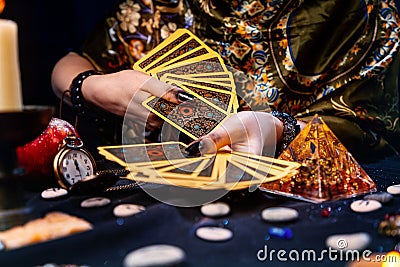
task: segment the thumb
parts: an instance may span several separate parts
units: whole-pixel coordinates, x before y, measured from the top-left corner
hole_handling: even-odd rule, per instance
[[[190,143],[188,147],[186,148],[186,152],[191,156],[198,156],[206,154],[214,154],[221,148],[232,143],[230,141],[229,135],[221,126],[218,130],[214,132],[202,137],[197,140]]]
[[[248,134],[245,126],[243,122],[236,114],[232,114],[226,121],[216,128],[210,133],[189,144],[188,148],[186,150],[189,155],[194,155],[216,153],[220,149],[224,147],[244,140],[248,140]]]

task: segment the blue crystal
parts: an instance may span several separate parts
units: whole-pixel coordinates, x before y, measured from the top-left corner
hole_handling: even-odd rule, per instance
[[[316,149],[316,147],[314,143],[312,142],[310,142],[310,149],[312,154],[314,154]]]
[[[268,232],[270,236],[278,237],[284,239],[291,239],[293,236],[293,234],[290,228],[271,227],[270,227]]]

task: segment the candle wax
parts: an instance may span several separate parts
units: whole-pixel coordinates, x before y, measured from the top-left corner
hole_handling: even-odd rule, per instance
[[[0,112],[13,112],[22,110],[22,99],[21,86],[18,51],[18,28],[16,23],[10,20],[0,19]]]

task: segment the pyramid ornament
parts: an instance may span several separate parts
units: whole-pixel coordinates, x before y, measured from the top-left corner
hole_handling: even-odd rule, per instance
[[[348,198],[367,193],[376,191],[376,185],[373,181],[319,116],[315,115],[312,119],[291,143],[281,154],[279,159],[298,162],[302,165],[296,175],[292,176],[288,176],[278,181],[262,184],[259,189],[267,192],[295,198],[317,203],[328,201]]]

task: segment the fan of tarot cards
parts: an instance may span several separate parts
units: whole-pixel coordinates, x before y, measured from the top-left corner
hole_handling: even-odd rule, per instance
[[[134,69],[144,72],[162,81],[179,87],[195,97],[192,101],[187,101],[178,105],[157,97],[151,97],[142,103],[149,110],[191,138],[196,139],[210,132],[220,124],[232,113],[236,113],[238,108],[238,101],[236,95],[235,85],[232,73],[228,70],[220,56],[189,31],[184,29],[179,29],[170,36],[144,57],[133,65]]]
[[[237,112],[238,106],[238,100],[233,75],[227,68],[220,56],[189,31],[184,29],[179,29],[132,66],[136,70],[144,72],[164,82],[178,86],[193,96],[193,100],[186,101],[180,104],[175,104],[161,98],[153,96],[143,102],[142,105],[178,130],[194,140],[209,133],[217,127],[232,114]],[[125,145],[119,146],[104,146],[98,148],[100,154],[110,160],[118,163],[130,171],[128,178],[141,182],[172,185],[186,187],[206,189],[225,189],[230,190],[241,189],[279,179],[291,174],[295,173],[300,164],[268,157],[235,152],[218,151],[218,153],[196,157],[191,157],[185,152],[186,144],[176,141],[170,141],[159,143]]]
[[[205,190],[216,190],[220,189],[231,190],[235,190],[256,187],[264,183],[274,181],[290,175],[296,174],[299,163],[262,156],[238,152],[233,152],[219,151],[215,154],[206,154],[201,156],[195,157],[188,156],[186,151],[187,145],[177,141],[167,141],[169,142],[98,147],[99,153],[108,159],[119,164],[129,170],[129,174],[127,178],[139,182],[161,184],[202,189]]]

